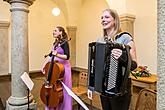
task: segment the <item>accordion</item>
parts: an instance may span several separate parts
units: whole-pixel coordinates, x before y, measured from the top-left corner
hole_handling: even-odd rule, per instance
[[[89,43],[88,54],[88,87],[89,89],[100,93],[104,93],[110,95],[121,95],[125,93],[126,91],[127,85],[127,81],[129,76],[130,64],[131,60],[129,52],[130,48],[128,45],[121,44],[117,43],[107,43],[91,42],[93,43]],[[117,48],[122,50],[122,52],[126,52],[127,59],[125,64],[123,62],[116,59],[111,55],[111,50],[115,48]]]

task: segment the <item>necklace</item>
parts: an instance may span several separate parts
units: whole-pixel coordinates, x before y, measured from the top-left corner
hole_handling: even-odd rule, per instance
[[[113,39],[112,38],[108,39],[108,36],[105,36],[104,39],[106,43],[112,43],[113,41]]]

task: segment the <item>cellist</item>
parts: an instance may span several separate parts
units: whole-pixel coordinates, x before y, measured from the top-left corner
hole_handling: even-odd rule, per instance
[[[55,42],[54,43],[51,51],[49,55],[46,57],[41,69],[41,71],[42,71],[44,75],[45,73],[44,68],[47,63],[51,61],[52,54],[53,55],[55,56],[54,59],[54,60],[58,61],[64,65],[64,69],[65,73],[64,74],[63,83],[71,89],[72,87],[71,70],[71,66],[69,60],[70,56],[69,43],[65,41],[69,40],[68,39],[68,37],[67,33],[66,33],[64,28],[60,26],[57,26],[53,31],[53,37],[55,38]],[[68,95],[68,94],[64,88],[63,90],[63,102],[58,105],[57,107],[53,108],[51,108],[47,106],[46,105],[45,110],[72,110],[72,97]],[[58,45],[58,48],[54,49],[55,44],[56,45]],[[62,45],[59,44],[63,43],[62,44]]]

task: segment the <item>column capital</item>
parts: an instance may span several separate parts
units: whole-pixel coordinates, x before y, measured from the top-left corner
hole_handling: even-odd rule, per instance
[[[129,32],[133,37],[134,33],[134,26],[135,16],[131,14],[125,13],[126,14],[122,14],[118,17],[120,17],[121,29],[124,31],[126,31]]]
[[[130,21],[134,22],[135,20],[135,15],[130,14],[128,13],[124,13],[126,14],[122,14],[118,17],[120,17],[120,21]]]
[[[68,26],[65,28],[69,31],[76,31],[77,30],[77,26]]]
[[[11,4],[14,3],[21,3],[29,5],[29,6],[32,5],[35,0],[2,0],[5,1]]]

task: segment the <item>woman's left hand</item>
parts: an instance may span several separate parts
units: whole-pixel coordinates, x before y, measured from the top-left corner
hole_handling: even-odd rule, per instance
[[[119,58],[122,54],[122,50],[120,49],[114,49],[111,51],[113,56],[114,56],[115,59],[119,59]]]
[[[52,53],[55,57],[57,55],[57,51],[55,50],[53,50]]]

